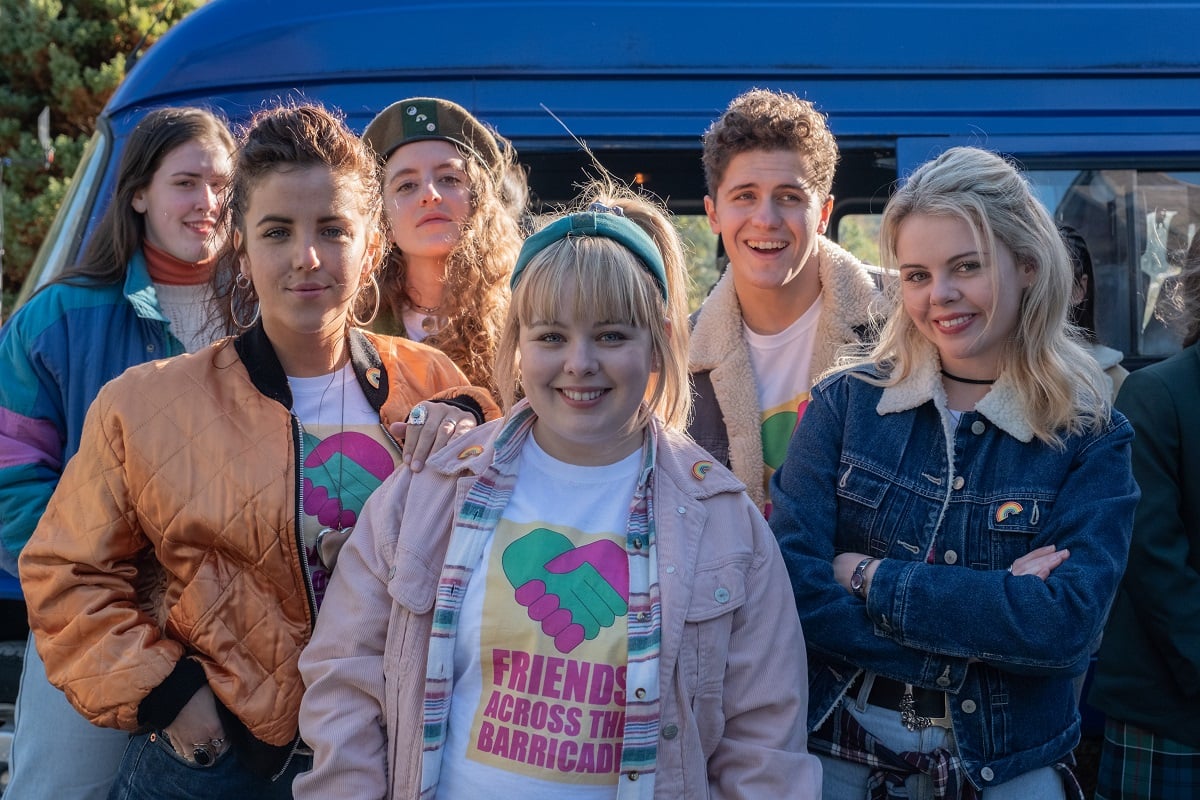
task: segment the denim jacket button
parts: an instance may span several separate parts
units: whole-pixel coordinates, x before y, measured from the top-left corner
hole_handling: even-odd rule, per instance
[[[935,682],[939,687],[944,688],[949,686],[951,682],[948,676],[943,675],[937,678]]]
[[[954,490],[961,490],[965,484],[965,479],[961,476],[956,476],[953,481],[952,486]]]
[[[730,593],[728,589],[724,587],[720,587],[714,591],[714,597],[718,602],[723,604],[728,602],[730,598]]]
[[[953,550],[947,550],[943,556],[945,563],[949,565],[955,565],[958,559],[958,554]]]
[[[989,781],[993,780],[994,776],[994,772],[988,767],[984,767],[980,772],[981,778],[985,781]]]
[[[980,420],[977,420],[972,423],[971,428],[971,432],[976,435],[981,435],[986,431],[986,426],[984,422]]]
[[[670,740],[675,738],[678,733],[678,729],[676,725],[672,724],[669,724],[663,727],[662,734],[663,738]]]
[[[964,712],[968,714],[974,713],[977,707],[975,701],[968,699],[962,702],[961,707]]]
[[[396,566],[391,566],[388,571],[388,575],[387,576],[390,581],[395,576],[396,572]]]

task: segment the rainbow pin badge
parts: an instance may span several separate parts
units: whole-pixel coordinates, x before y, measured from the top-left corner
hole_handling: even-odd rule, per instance
[[[377,389],[380,387],[381,373],[380,368],[371,368],[366,371],[365,376],[368,382],[373,388]]]
[[[466,448],[459,453],[457,457],[458,460],[462,460],[480,455],[484,451],[481,445],[473,445]]]
[[[995,514],[995,519],[997,523],[1002,522],[1011,516],[1022,513],[1024,509],[1022,505],[1015,501],[1007,501],[999,506]]]
[[[703,460],[695,463],[692,468],[692,475],[699,480],[703,480],[711,469],[713,465],[711,461]]]

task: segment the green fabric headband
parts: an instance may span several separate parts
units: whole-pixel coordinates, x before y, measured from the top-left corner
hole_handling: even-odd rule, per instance
[[[511,276],[510,287],[515,288],[524,269],[534,257],[555,242],[572,237],[602,237],[616,241],[635,254],[656,283],[663,299],[667,301],[666,275],[662,255],[652,239],[642,228],[624,216],[623,211],[618,207],[609,207],[594,203],[587,212],[575,213],[555,221],[527,238],[520,252]]]

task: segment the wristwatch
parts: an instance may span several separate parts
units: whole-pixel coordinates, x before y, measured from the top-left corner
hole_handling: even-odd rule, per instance
[[[852,575],[850,581],[850,586],[854,596],[865,601],[867,596],[864,591],[865,579],[865,571],[868,566],[877,559],[873,557],[866,557],[859,562]]]

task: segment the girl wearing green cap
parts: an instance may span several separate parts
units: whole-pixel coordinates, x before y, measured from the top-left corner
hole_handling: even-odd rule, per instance
[[[363,132],[384,167],[383,194],[392,249],[381,277],[384,300],[380,322],[374,327],[435,346],[450,356],[474,384],[495,390],[492,366],[508,300],[507,279],[521,242],[517,220],[524,209],[524,173],[515,163],[514,150],[460,105],[441,98],[408,98],[385,108]],[[514,204],[505,203],[506,196],[521,198]]]

